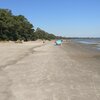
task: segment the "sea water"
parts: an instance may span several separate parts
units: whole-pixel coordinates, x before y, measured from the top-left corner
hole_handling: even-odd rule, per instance
[[[89,39],[85,38],[83,39],[75,39],[73,40],[80,43],[87,44],[93,46],[95,46],[96,49],[100,50],[100,38],[87,38]]]

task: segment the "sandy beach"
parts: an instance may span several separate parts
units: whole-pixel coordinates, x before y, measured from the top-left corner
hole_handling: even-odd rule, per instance
[[[100,51],[97,51],[90,47],[85,45],[71,42],[65,42],[60,46],[56,46],[54,42],[54,41],[43,43],[39,41],[35,41],[37,42],[28,42],[20,44],[21,43],[0,43],[0,100],[100,100]]]

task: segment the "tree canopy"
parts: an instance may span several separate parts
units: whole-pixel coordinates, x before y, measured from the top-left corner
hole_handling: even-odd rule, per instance
[[[22,40],[27,41],[32,40],[30,41],[40,39],[44,40],[43,39],[49,40],[54,39],[57,37],[53,34],[50,34],[39,28],[38,28],[35,30],[33,25],[26,19],[28,18],[26,18],[22,15],[13,15],[11,11],[12,10],[6,9],[0,9],[0,38],[1,42],[3,40],[8,40],[6,41],[12,40],[10,41]]]

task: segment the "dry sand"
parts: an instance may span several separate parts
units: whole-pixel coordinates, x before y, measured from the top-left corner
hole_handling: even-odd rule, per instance
[[[0,100],[100,100],[100,60],[99,58],[100,52],[94,50],[89,48],[84,45],[74,43],[70,42],[71,43],[65,43],[61,46],[55,46],[54,42],[49,42],[45,44],[44,44],[40,42],[29,42],[27,43],[20,44],[10,43],[0,43]]]

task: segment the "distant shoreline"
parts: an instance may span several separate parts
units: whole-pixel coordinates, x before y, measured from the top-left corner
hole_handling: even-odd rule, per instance
[[[63,44],[63,48],[67,50],[68,50],[69,54],[71,53],[71,55],[75,55],[77,57],[81,56],[82,58],[82,56],[86,57],[84,56],[91,58],[96,57],[100,58],[100,50],[96,49],[96,47],[92,45],[80,43],[72,41],[68,42],[66,42]]]

